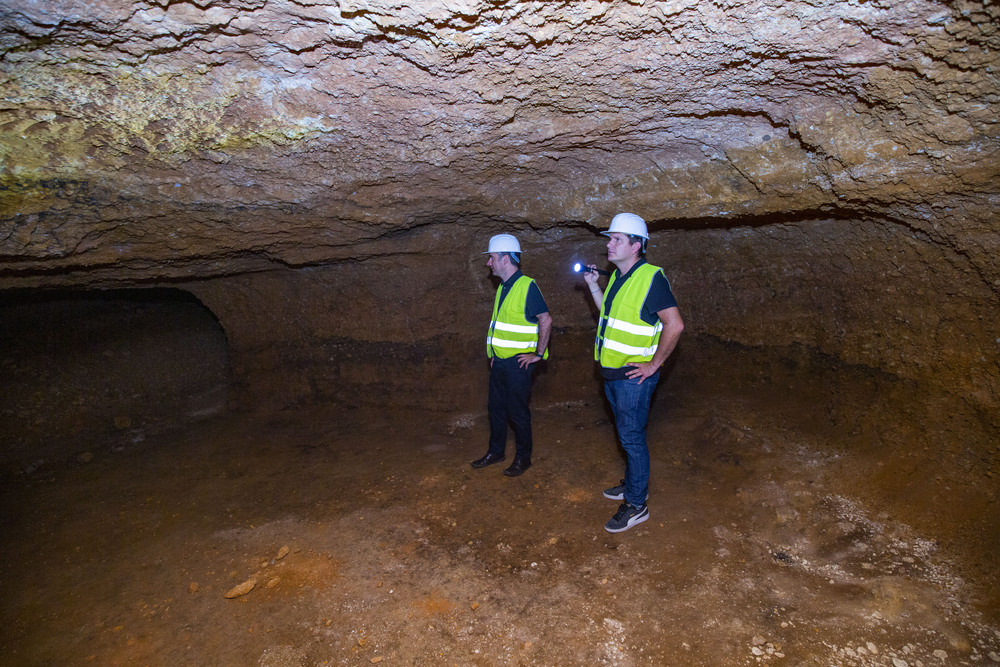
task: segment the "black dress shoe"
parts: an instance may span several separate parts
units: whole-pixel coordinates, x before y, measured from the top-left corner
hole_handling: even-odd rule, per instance
[[[523,460],[515,458],[511,465],[503,471],[506,476],[516,477],[524,473],[532,465],[530,460]]]
[[[492,453],[488,453],[481,458],[471,462],[471,466],[477,469],[486,467],[505,460],[505,455]]]

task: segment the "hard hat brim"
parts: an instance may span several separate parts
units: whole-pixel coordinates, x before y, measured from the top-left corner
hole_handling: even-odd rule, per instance
[[[648,241],[649,237],[635,234],[630,234],[622,232],[603,231],[599,233],[602,235],[609,236],[613,233],[619,233],[623,234],[627,236],[638,236]]]

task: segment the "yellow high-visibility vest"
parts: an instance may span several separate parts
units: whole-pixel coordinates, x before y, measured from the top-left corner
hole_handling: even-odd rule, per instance
[[[491,322],[488,330],[487,345],[487,357],[504,359],[520,354],[536,352],[538,341],[538,324],[529,322],[524,314],[528,292],[534,280],[522,274],[510,288],[501,305],[500,299],[503,286],[499,286],[496,293]],[[543,358],[548,358],[548,349],[543,352]]]
[[[605,368],[620,368],[631,362],[644,363],[653,359],[663,326],[659,320],[654,324],[646,323],[639,315],[656,273],[661,272],[662,268],[647,264],[641,264],[615,294],[609,313],[607,306],[607,296],[612,290],[612,286],[621,279],[620,272],[615,271],[604,294],[594,351],[595,359]]]

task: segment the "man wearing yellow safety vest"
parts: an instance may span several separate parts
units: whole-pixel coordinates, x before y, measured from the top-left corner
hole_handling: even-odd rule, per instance
[[[684,326],[677,304],[662,269],[647,263],[644,258],[648,236],[646,222],[633,213],[620,213],[613,218],[609,230],[601,233],[609,237],[607,245],[608,260],[618,268],[610,276],[606,292],[600,289],[595,264],[583,275],[600,313],[595,348],[595,360],[600,364],[606,395],[613,412],[619,440],[626,455],[625,477],[619,485],[603,491],[606,498],[624,501],[604,528],[611,533],[622,532],[648,519],[647,499],[650,467],[646,431],[652,395],[659,378],[659,369],[675,348]]]
[[[514,461],[503,473],[508,476],[519,476],[531,466],[532,438],[529,398],[534,367],[537,362],[547,358],[552,319],[537,284],[519,271],[521,247],[517,239],[511,234],[499,234],[489,240],[487,265],[501,281],[496,293],[487,339],[487,353],[490,363],[488,407],[490,422],[490,436],[488,452],[481,458],[471,463],[473,468],[482,468],[505,460],[508,421],[514,433],[516,450]]]

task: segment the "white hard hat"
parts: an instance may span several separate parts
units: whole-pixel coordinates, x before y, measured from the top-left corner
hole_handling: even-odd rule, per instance
[[[490,238],[488,248],[483,254],[508,252],[515,253],[521,253],[521,249],[518,240],[512,234],[499,234]]]
[[[612,233],[620,233],[632,236],[637,236],[649,240],[646,223],[644,219],[637,215],[632,213],[620,213],[615,215],[608,230],[600,233],[604,235],[609,235]]]

